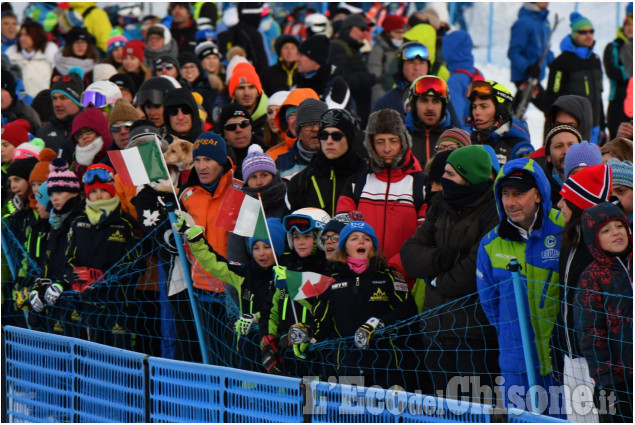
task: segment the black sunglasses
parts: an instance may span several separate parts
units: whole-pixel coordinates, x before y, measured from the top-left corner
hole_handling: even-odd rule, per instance
[[[249,127],[250,123],[248,119],[244,119],[240,121],[233,123],[229,123],[224,125],[224,130],[229,131],[234,131],[236,130],[238,126],[243,129]]]
[[[594,29],[589,29],[585,30],[578,30],[577,33],[581,35],[594,34]]]
[[[168,116],[177,116],[180,109],[184,115],[192,115],[192,111],[189,106],[185,105],[181,105],[183,106],[172,106],[167,109],[167,112]]]
[[[335,141],[338,142],[342,140],[345,135],[345,133],[338,131],[332,132],[330,133],[326,131],[322,131],[318,132],[318,139],[322,141],[324,141],[328,140],[329,136]]]
[[[158,71],[162,71],[164,68],[168,70],[171,70],[175,68],[175,65],[170,63],[166,63],[164,64],[160,64],[155,66],[155,70]]]

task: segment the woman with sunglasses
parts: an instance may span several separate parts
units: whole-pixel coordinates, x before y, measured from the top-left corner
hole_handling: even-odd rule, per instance
[[[475,81],[471,84],[469,96],[471,111],[467,123],[472,126],[471,140],[473,144],[492,145],[501,166],[511,160],[529,156],[534,150],[530,138],[527,122],[518,120],[512,116],[512,109],[513,97],[509,89],[502,84],[494,81]]]
[[[99,162],[106,158],[108,150],[113,142],[113,138],[109,130],[108,120],[99,108],[90,108],[78,114],[74,119],[71,134],[71,139],[75,145],[74,160],[72,167],[80,181],[88,166]]]
[[[350,113],[343,109],[330,109],[321,116],[318,135],[320,142],[320,148],[312,158],[308,166],[297,174],[290,180],[287,192],[286,203],[290,210],[306,207],[316,207],[334,215],[338,199],[343,190],[347,180],[353,175],[366,171],[367,165],[363,158],[352,148],[356,137],[356,121]]]
[[[592,107],[592,133],[589,142],[600,145],[604,143],[605,133],[604,135],[605,119],[602,97],[602,83],[603,77],[602,64],[598,55],[592,51],[595,44],[593,25],[591,21],[577,12],[572,12],[570,16],[570,25],[571,33],[565,36],[560,43],[561,54],[549,65],[550,72],[546,89],[546,103],[551,106],[558,97],[565,95],[577,95],[588,98]]]

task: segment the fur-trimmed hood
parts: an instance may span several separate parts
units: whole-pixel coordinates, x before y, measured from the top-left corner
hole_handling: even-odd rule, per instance
[[[382,171],[386,166],[375,150],[373,143],[375,134],[394,134],[400,136],[402,150],[389,167],[393,169],[399,169],[404,165],[405,155],[408,150],[412,147],[412,139],[402,119],[401,114],[394,110],[387,108],[374,112],[370,115],[365,133],[364,145],[371,159],[371,168],[376,172]]]

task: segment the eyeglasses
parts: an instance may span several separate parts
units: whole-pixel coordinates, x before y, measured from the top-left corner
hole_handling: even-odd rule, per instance
[[[429,53],[428,49],[425,45],[419,44],[414,45],[406,46],[401,53],[401,60],[412,60],[418,58],[422,60],[429,60]]]
[[[289,215],[284,217],[283,222],[283,227],[286,233],[290,233],[294,230],[302,234],[306,233],[314,229],[322,229],[325,227],[325,223],[313,220],[311,217],[299,215]]]
[[[338,142],[340,141],[346,136],[345,133],[339,131],[331,132],[330,133],[326,131],[322,131],[318,132],[318,139],[322,141],[327,141],[329,137],[331,137],[333,141]]]
[[[439,97],[446,99],[448,95],[448,90],[447,85],[444,80],[438,77],[432,76],[425,76],[421,77],[414,81],[411,87],[411,94],[414,96],[422,96],[429,95]]]
[[[223,128],[227,131],[236,131],[237,127],[244,128],[242,129],[247,128],[250,124],[249,120],[248,119],[244,119],[238,122],[225,124]]]
[[[186,105],[182,105],[180,106],[174,106],[168,107],[166,113],[167,111],[168,116],[177,116],[180,110],[184,115],[192,115],[192,111],[190,107]]]
[[[81,102],[84,107],[88,107],[91,104],[98,108],[106,106],[107,102],[106,98],[103,94],[93,91],[87,91],[82,94],[81,98]]]
[[[86,127],[79,130],[75,133],[74,138],[77,142],[78,141],[85,135],[90,134],[97,134],[95,130],[94,130],[90,128]]]
[[[114,178],[113,174],[109,171],[103,168],[94,168],[87,171],[83,176],[82,180],[84,184],[94,184],[95,182],[106,183],[113,182]]]
[[[458,143],[448,142],[450,143],[442,144],[438,144],[435,148],[435,153],[439,153],[445,151],[451,150],[455,150],[459,148],[459,144]]]
[[[175,68],[175,65],[171,63],[166,63],[162,64],[159,64],[155,66],[155,70],[157,71],[161,71],[165,68],[167,70],[171,70]]]
[[[333,234],[328,236],[324,235],[321,236],[320,239],[323,244],[330,240],[330,241],[334,243],[338,243],[339,241],[339,234],[334,234],[336,233]]]
[[[110,129],[111,133],[119,133],[122,129],[129,130],[130,130],[134,122],[135,121],[126,121],[124,122],[111,125]]]
[[[589,29],[585,30],[578,30],[577,33],[581,35],[594,34],[594,29]]]

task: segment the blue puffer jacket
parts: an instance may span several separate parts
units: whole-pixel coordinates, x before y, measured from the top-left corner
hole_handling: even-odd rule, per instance
[[[465,129],[465,124],[470,112],[470,103],[467,97],[467,92],[472,79],[469,75],[463,72],[455,72],[460,69],[473,74],[476,72],[474,66],[474,58],[472,52],[473,42],[469,34],[464,31],[458,30],[450,33],[444,37],[442,49],[447,67],[451,73],[447,83],[452,103],[457,114],[461,122],[461,126]]]
[[[538,62],[549,36],[551,30],[548,18],[549,10],[530,10],[526,4],[519,10],[518,19],[514,23],[511,30],[512,35],[508,51],[508,57],[511,62],[511,78],[513,82],[518,83],[526,80],[530,77],[525,72],[528,67]],[[546,66],[550,64],[554,59],[554,55],[550,49],[541,67],[540,80],[544,78]]]
[[[526,371],[519,321],[518,310],[515,299],[511,272],[505,268],[514,256],[521,267],[520,273],[526,293],[524,297],[526,304],[526,309],[530,314],[530,338],[534,343],[532,348],[536,369],[542,376],[550,373],[549,343],[559,306],[559,256],[561,244],[561,234],[564,222],[560,212],[551,208],[550,187],[544,172],[536,162],[527,158],[521,158],[507,163],[501,170],[495,182],[494,192],[501,223],[487,234],[481,241],[477,256],[477,284],[481,305],[490,322],[497,330],[500,349],[499,362],[501,369],[510,372],[522,372]],[[533,228],[528,237],[510,222],[503,208],[500,191],[500,185],[502,178],[518,170],[525,170],[534,177],[541,199],[540,208]]]

